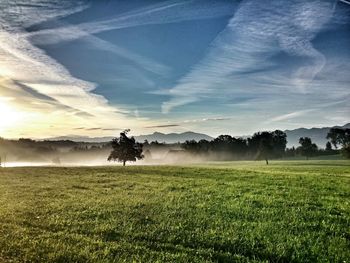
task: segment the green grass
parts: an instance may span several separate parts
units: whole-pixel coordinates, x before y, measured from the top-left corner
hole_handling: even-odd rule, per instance
[[[350,163],[346,161],[294,161],[282,162],[272,161],[268,167],[261,162],[216,163],[203,165],[177,167],[161,166],[100,167],[90,168],[12,168],[0,169],[0,262],[193,262],[350,262]]]

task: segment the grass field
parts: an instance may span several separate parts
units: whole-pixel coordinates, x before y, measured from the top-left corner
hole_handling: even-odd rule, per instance
[[[350,262],[350,163],[346,161],[298,161],[282,162],[272,161],[268,167],[262,162],[238,162],[176,167],[160,166],[100,167],[88,168],[0,168],[0,262],[200,262]]]

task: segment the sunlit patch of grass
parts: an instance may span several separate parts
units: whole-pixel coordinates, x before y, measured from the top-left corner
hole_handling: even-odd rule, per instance
[[[79,168],[18,168],[0,169],[0,261],[19,262],[120,262],[124,261],[161,262],[221,262],[225,261],[256,262],[347,262],[350,257],[350,167],[348,161],[289,161],[285,162],[273,162],[268,167],[259,162],[214,163],[209,165],[185,166],[146,166]]]

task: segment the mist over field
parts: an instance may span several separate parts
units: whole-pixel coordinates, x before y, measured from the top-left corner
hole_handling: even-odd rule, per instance
[[[332,138],[339,135],[327,135],[331,142],[327,142],[325,149],[318,146],[308,137],[300,137],[300,145],[296,147],[286,147],[288,140],[287,134],[281,131],[277,130],[273,132],[257,132],[253,136],[244,138],[240,137],[236,138],[229,135],[221,135],[210,140],[203,139],[197,140],[187,140],[181,143],[161,143],[156,140],[150,142],[146,139],[141,143],[137,142],[133,136],[129,137],[125,135],[128,133],[120,133],[125,137],[125,142],[130,141],[130,145],[125,144],[124,150],[117,150],[121,152],[140,145],[140,158],[135,159],[131,155],[131,159],[125,158],[129,165],[160,165],[171,164],[175,165],[221,161],[262,160],[266,160],[267,165],[269,159],[297,159],[313,157],[316,158],[341,158],[340,151],[337,146],[342,147],[347,147],[341,143],[342,139],[335,142]],[[30,139],[8,140],[0,138],[0,150],[1,166],[6,167],[33,166],[95,166],[118,165],[118,161],[122,162],[123,156],[113,159],[108,159],[114,148],[113,143],[114,140],[119,140],[124,137],[117,137],[110,142],[89,142],[66,140],[34,140]],[[344,140],[348,140],[347,138],[349,129],[333,128],[327,131],[336,131],[343,132]],[[303,144],[304,139],[309,140],[309,146]]]
[[[109,143],[99,143],[67,142],[61,141],[54,142],[46,141],[42,141],[22,140],[18,141],[0,141],[1,151],[2,165],[8,167],[33,166],[93,166],[116,165],[120,163],[106,160],[112,149]],[[145,147],[144,152],[145,158],[136,162],[129,163],[129,165],[146,165],[169,164],[179,164],[205,162],[211,160],[216,156],[216,159],[225,159],[226,153],[216,154],[196,154],[187,152],[182,149],[181,144],[157,144],[157,145]]]

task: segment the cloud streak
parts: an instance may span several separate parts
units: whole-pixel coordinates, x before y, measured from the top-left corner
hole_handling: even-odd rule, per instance
[[[0,14],[1,27],[0,32],[0,75],[6,79],[3,85],[6,85],[6,89],[0,90],[3,97],[5,92],[8,100],[22,100],[16,104],[24,110],[29,108],[34,111],[40,109],[49,112],[57,112],[61,111],[61,116],[72,116],[88,118],[97,125],[102,125],[106,123],[106,119],[112,118],[126,126],[131,128],[136,125],[123,114],[117,113],[118,109],[109,105],[107,99],[102,96],[93,93],[96,84],[79,79],[71,75],[69,71],[55,60],[46,54],[44,51],[33,45],[27,37],[26,32],[23,26],[28,26],[34,24],[29,22],[36,15],[37,22],[42,22],[51,19],[72,14],[73,11],[63,11],[69,3],[63,0],[61,5],[57,4],[52,4],[45,1],[33,1],[30,3],[21,2],[20,9],[13,9],[17,6],[11,4],[5,5],[1,2],[2,7],[5,11]],[[71,6],[75,13],[87,7],[78,1],[76,6]],[[28,100],[24,97],[16,96],[24,92],[30,95],[33,100]],[[17,14],[20,17],[15,22],[11,17]],[[40,7],[36,14],[33,7]],[[57,12],[53,13],[53,7]]]
[[[320,1],[309,1],[293,0],[289,2],[273,0],[267,6],[265,1],[258,1],[247,0],[242,3],[226,27],[213,42],[207,56],[192,69],[189,73],[179,80],[176,86],[169,90],[171,99],[162,104],[162,112],[166,113],[179,106],[199,101],[207,97],[212,97],[216,93],[220,93],[221,87],[230,83],[235,83],[238,89],[243,87],[243,82],[240,78],[242,74],[253,75],[257,72],[261,72],[275,66],[267,59],[281,52],[285,52],[291,56],[304,58],[305,64],[298,67],[289,78],[289,83],[284,85],[304,92],[307,86],[323,68],[326,61],[324,55],[314,48],[311,41],[330,19],[333,11],[332,2]],[[235,89],[229,90],[234,93]]]
[[[126,28],[148,25],[172,23],[193,20],[213,18],[232,14],[235,4],[222,1],[213,1],[204,3],[198,0],[184,1],[181,2],[172,0],[152,5],[119,15],[113,18],[92,22],[83,23],[76,25],[61,26],[57,28],[49,29],[28,33],[28,36],[34,44],[39,45],[56,44],[73,40],[82,39],[99,49],[111,52],[136,63],[147,70],[160,75],[165,75],[170,72],[170,68],[150,59],[131,52],[114,44],[110,43],[95,36],[95,34],[107,31]]]
[[[93,35],[92,33],[87,32],[83,30],[78,26],[67,26],[56,29],[50,29],[38,31],[26,34],[26,36],[33,44],[37,45],[41,45],[56,44],[75,40],[80,39],[84,41],[99,50],[107,51],[115,54],[123,58],[133,62],[135,64],[150,72],[161,75],[168,74],[172,70],[167,66],[162,64],[151,59],[137,54],[119,46],[111,43]]]
[[[187,124],[193,124],[206,122],[219,121],[223,121],[230,120],[233,118],[225,117],[217,117],[215,118],[206,118],[198,119],[186,120],[175,123],[169,124],[162,124],[145,127],[146,128],[164,128],[175,127],[179,127],[183,126]]]
[[[1,22],[5,22],[7,20],[11,20],[10,26],[5,24],[1,26],[6,29],[11,30],[18,28],[27,28],[47,21],[64,17],[80,12],[88,8],[90,6],[84,1],[78,0],[74,1],[68,0],[53,1],[49,0],[24,0],[8,1],[0,1],[0,7],[1,13],[0,18]]]
[[[34,130],[67,133],[67,127],[80,133],[99,135],[109,131],[115,131],[113,127],[130,128],[138,134],[137,128],[167,128],[177,130],[202,128],[220,133],[224,127],[226,131],[238,133],[236,129],[259,129],[258,125],[279,125],[284,121],[289,125],[298,119],[309,119],[310,115],[321,115],[317,111],[309,112],[310,108],[328,112],[319,106],[350,99],[348,74],[349,56],[347,47],[349,34],[346,25],[350,22],[345,15],[349,10],[346,1],[337,5],[331,0],[220,1],[203,0],[175,1],[153,1],[154,4],[125,13],[117,14],[96,21],[92,20],[103,7],[99,4],[90,9],[87,1],[18,0],[14,1],[0,1],[0,95],[4,105],[24,113],[35,113],[33,119],[28,119]],[[168,63],[164,65],[152,57],[142,56],[150,45],[141,36],[133,46],[133,52],[116,44],[121,34],[115,35],[113,30],[123,29],[124,33],[132,32],[132,28],[147,25],[152,34],[166,32],[167,40],[158,55],[156,49],[148,52]],[[67,56],[60,45],[69,41],[76,41],[63,47],[70,51],[82,45],[85,50],[93,48],[114,54],[124,59],[101,61],[106,53],[92,52],[84,60],[90,65],[82,65]],[[327,116],[334,119],[337,115],[347,116],[348,107],[344,104],[334,106]],[[86,75],[86,68],[92,73],[98,72],[92,77],[103,86],[76,77]],[[158,109],[161,102],[163,114],[186,104],[195,104],[188,108],[177,111],[164,117]],[[194,26],[179,22],[213,18],[221,18],[208,21],[196,22]],[[198,119],[204,112],[225,117]],[[188,55],[194,43],[200,43],[195,54]],[[77,75],[73,75],[59,61],[72,67]],[[118,102],[124,108],[112,107],[110,101]],[[196,26],[209,25],[207,29],[196,30]],[[136,1],[139,7],[150,2]],[[222,32],[215,37],[216,32],[221,26]],[[124,3],[122,8],[135,6]],[[205,43],[214,38],[209,47]],[[101,38],[112,39],[113,43]],[[75,14],[84,10],[84,14]],[[104,71],[100,71],[100,62]],[[119,67],[112,70],[107,67]],[[50,47],[44,45],[58,44]]]
[[[315,111],[315,109],[311,109],[307,110],[297,111],[282,115],[272,118],[269,122],[276,122],[288,120],[302,116],[313,111]]]
[[[92,22],[81,23],[81,24],[51,29],[43,30],[31,33],[31,37],[41,37],[41,40],[36,40],[41,43],[50,44],[60,43],[64,41],[72,41],[84,37],[88,34],[96,34],[107,31],[126,28],[148,25],[163,24],[194,20],[203,19],[207,19],[231,15],[236,5],[235,3],[230,3],[223,1],[215,1],[205,2],[197,0],[193,0],[189,1],[167,1],[135,10],[122,14],[120,14],[113,18]],[[68,34],[73,32],[76,34]]]
[[[181,125],[175,124],[167,124],[165,125],[157,125],[145,127],[146,128],[165,128],[174,127],[178,127]]]
[[[339,0],[340,2],[350,5],[350,1],[344,0]]]

